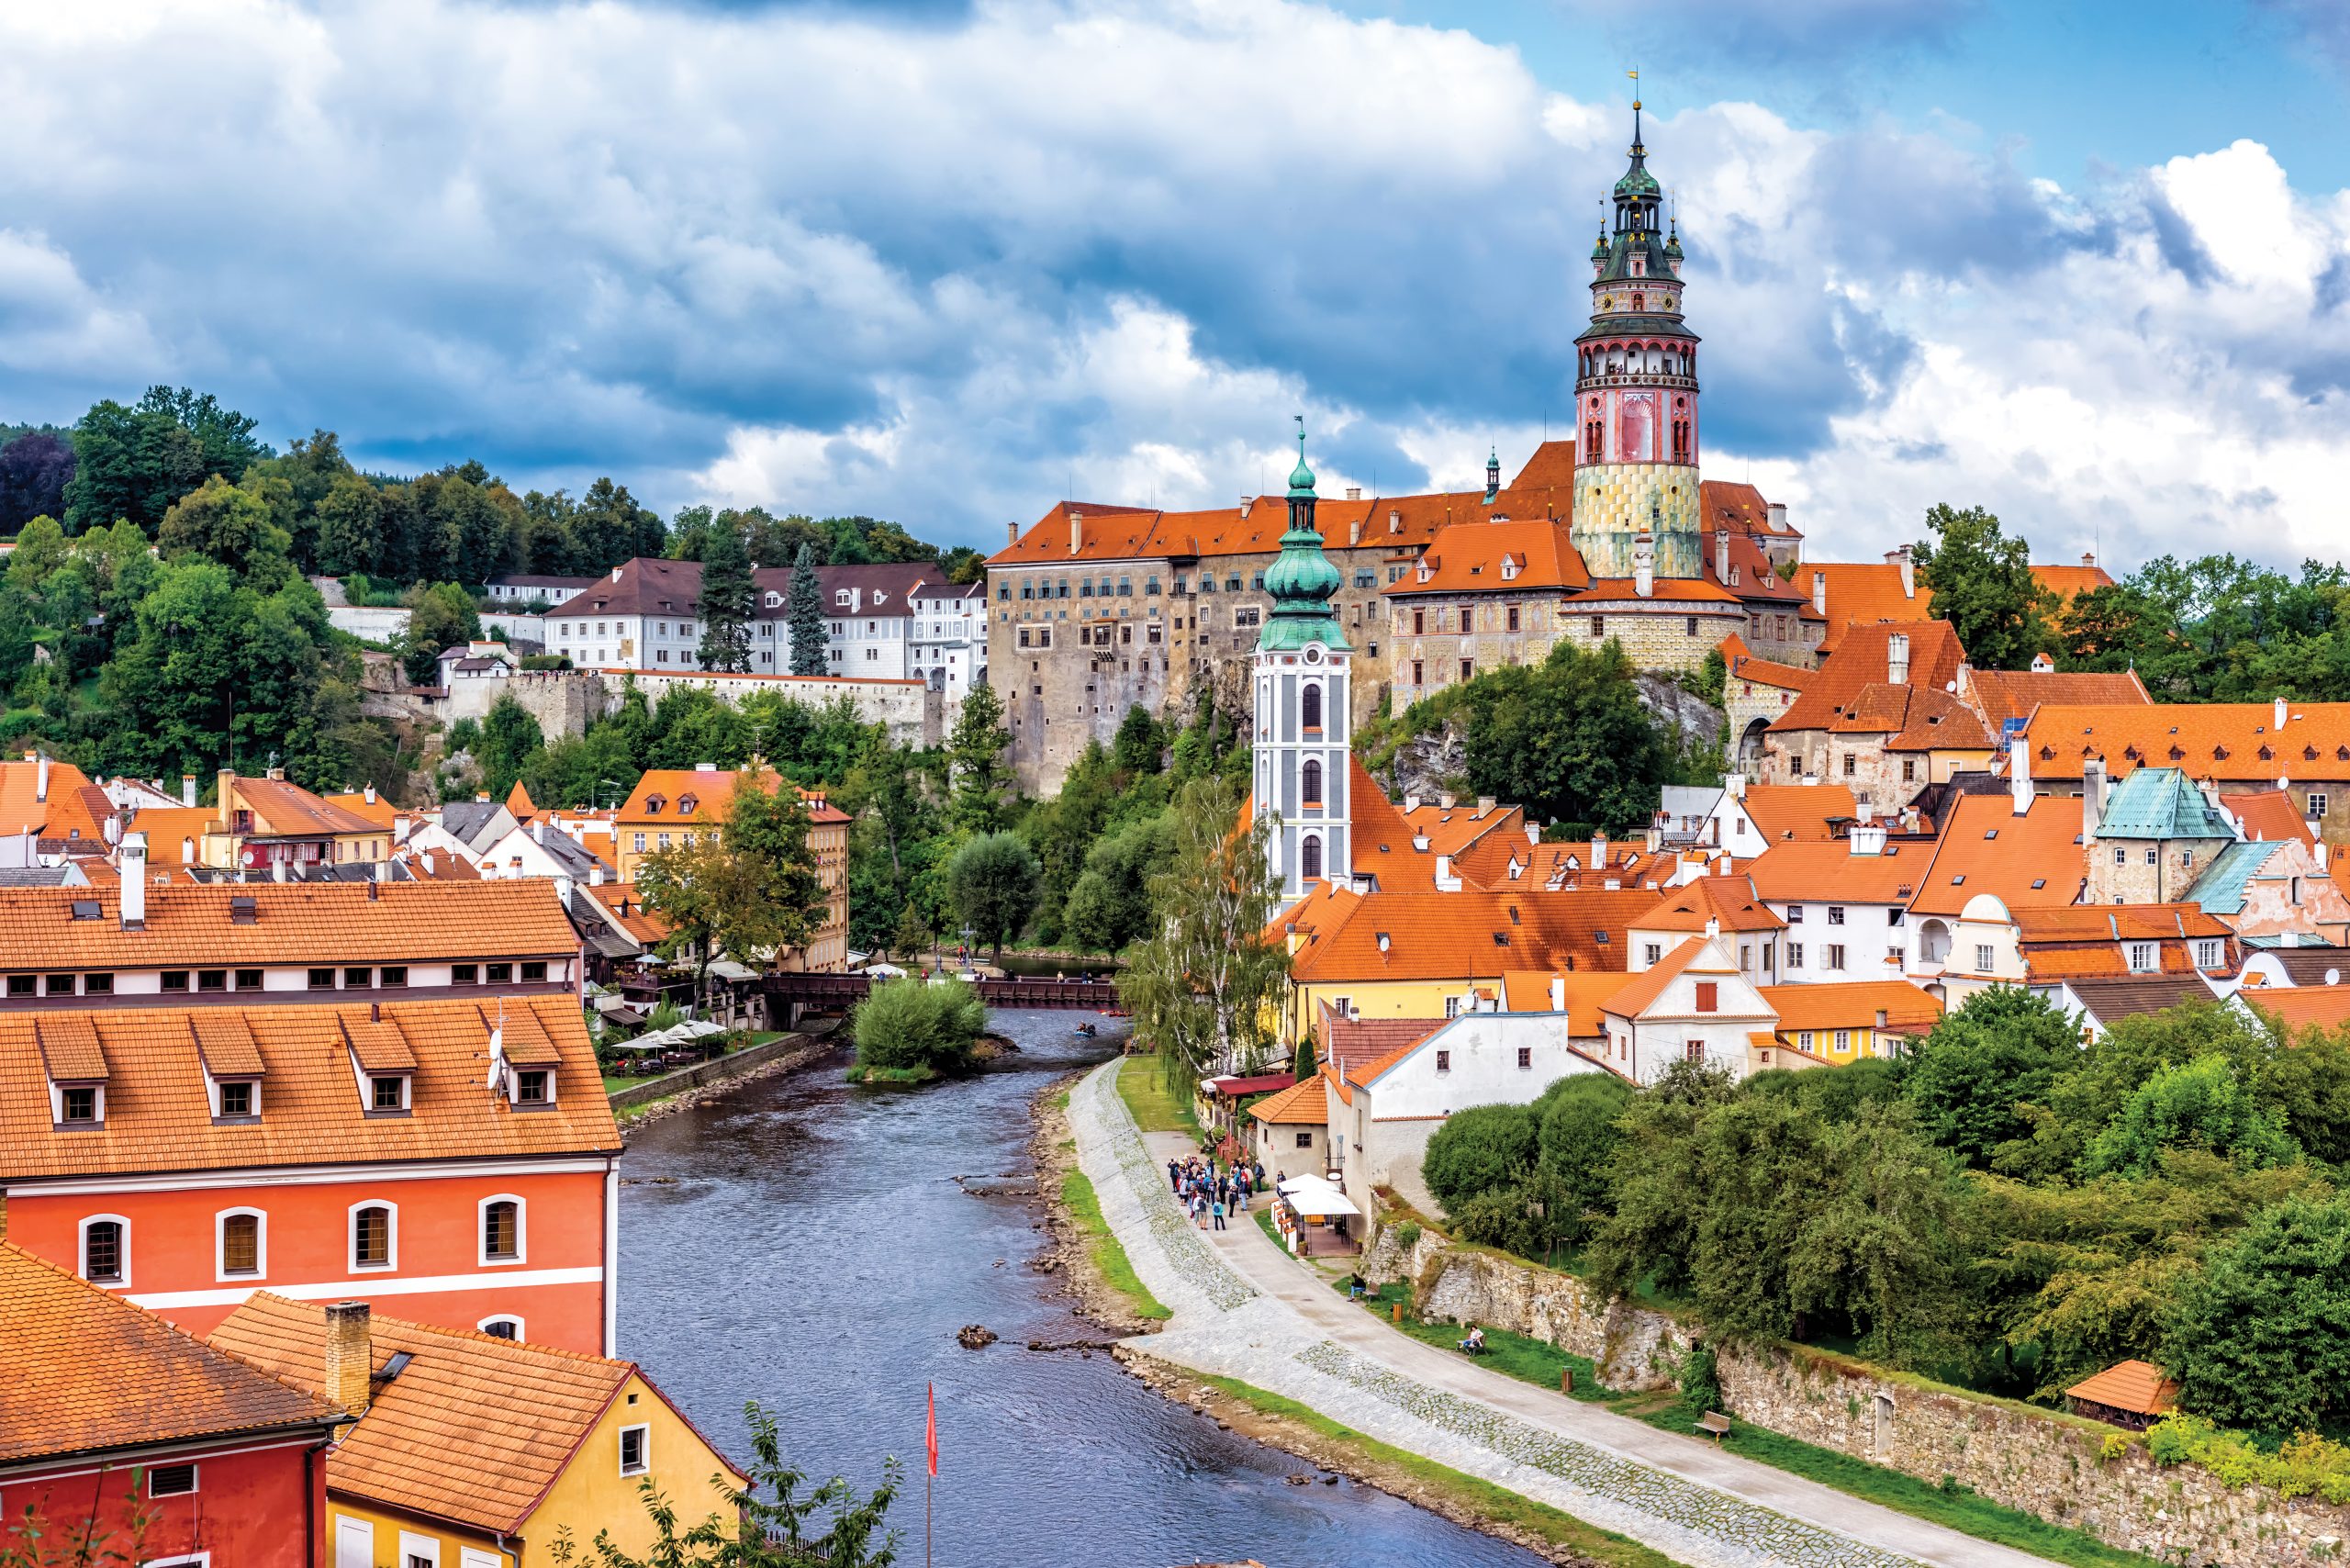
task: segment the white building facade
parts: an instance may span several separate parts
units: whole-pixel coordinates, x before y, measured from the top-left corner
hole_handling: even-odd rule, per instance
[[[1326,556],[1315,523],[1315,477],[1305,462],[1301,431],[1299,461],[1291,476],[1288,501],[1290,526],[1264,584],[1272,599],[1253,660],[1254,801],[1258,817],[1275,819],[1267,856],[1285,898],[1298,898],[1326,879],[1350,878],[1349,783],[1350,649],[1327,601],[1343,585],[1339,571]]]

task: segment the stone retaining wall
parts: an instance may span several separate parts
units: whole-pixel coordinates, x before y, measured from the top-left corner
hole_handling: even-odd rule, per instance
[[[2082,1530],[2109,1544],[2172,1562],[2291,1567],[2338,1562],[2350,1529],[2350,1508],[2306,1497],[2286,1499],[2260,1487],[2230,1487],[2197,1465],[2156,1467],[2141,1441],[2114,1460],[2101,1457],[2111,1426],[1894,1375],[1830,1357],[1769,1347],[1717,1346],[1718,1372],[1726,1411],[1760,1428],[1894,1468],[1936,1485],[1949,1478],[1993,1501]],[[1425,1227],[1411,1248],[1399,1245],[1394,1226],[1382,1225],[1366,1254],[1362,1272],[1372,1282],[1410,1281],[1426,1316],[1498,1327],[1549,1342],[1593,1361],[1605,1386],[1626,1389],[1668,1388],[1696,1326],[1621,1300],[1602,1306],[1581,1280],[1483,1249],[1459,1247]]]
[[[746,1074],[785,1054],[817,1042],[818,1036],[802,1034],[789,1034],[700,1064],[635,1082],[611,1092],[610,1103],[615,1112],[657,1100],[685,1090],[722,1082]]]

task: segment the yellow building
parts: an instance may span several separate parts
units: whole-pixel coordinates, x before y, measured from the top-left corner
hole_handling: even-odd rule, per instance
[[[355,1415],[328,1454],[326,1539],[331,1568],[528,1568],[551,1562],[559,1534],[583,1561],[599,1532],[624,1552],[643,1554],[655,1537],[640,1489],[647,1480],[676,1506],[679,1530],[729,1510],[719,1475],[739,1488],[746,1480],[632,1363],[380,1316],[363,1304],[311,1305],[261,1292],[251,1296],[209,1336],[213,1344]]]
[[[1911,1038],[1930,1029],[1942,1012],[1941,1001],[1907,980],[1874,980],[1836,983],[1769,985],[1757,988],[1775,1014],[1774,1036],[1780,1046],[1809,1054],[1832,1066],[1897,1054]]]
[[[642,775],[630,797],[614,814],[611,826],[612,852],[621,881],[633,883],[640,865],[651,855],[720,834],[739,781],[752,777],[771,794],[783,784],[781,778],[754,757],[752,769],[736,771],[702,764],[692,769],[652,769]],[[818,877],[827,895],[825,916],[803,948],[777,955],[778,969],[834,972],[846,969],[848,832],[852,818],[830,803],[821,791],[798,790],[809,817],[809,841]]]
[[[390,858],[395,828],[389,812],[354,811],[286,780],[281,769],[273,768],[263,778],[243,778],[226,768],[218,772],[214,805],[138,809],[125,826],[148,834],[151,863],[159,868],[174,864],[272,874],[279,865],[295,873],[313,867],[380,864]]]

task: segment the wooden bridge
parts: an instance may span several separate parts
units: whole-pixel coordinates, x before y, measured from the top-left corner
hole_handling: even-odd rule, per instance
[[[1084,1010],[1112,1013],[1122,1011],[1115,982],[1108,980],[1077,980],[1015,977],[1002,980],[982,979],[975,983],[982,1000],[996,1007]],[[862,1001],[870,989],[871,978],[862,973],[771,973],[760,976],[760,989],[772,1003],[792,1003],[821,1011],[844,1011]]]

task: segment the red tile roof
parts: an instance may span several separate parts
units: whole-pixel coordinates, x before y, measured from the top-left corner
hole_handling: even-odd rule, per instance
[[[1785,923],[1761,902],[1751,878],[1743,875],[1718,876],[1706,877],[1670,891],[1631,924],[1637,930],[1703,933],[1710,920],[1723,932],[1783,929]]]
[[[1624,976],[1619,973],[1593,971],[1514,970],[1503,974],[1504,1010],[1519,1013],[1554,1013],[1553,982],[1562,990],[1570,1034],[1587,1036],[1605,1033],[1598,1015],[1607,1000],[1622,989]]]
[[[290,1433],[330,1425],[335,1413],[323,1400],[173,1327],[171,1324],[7,1242],[0,1242],[0,1464],[236,1434]]]
[[[1324,1061],[1344,1070],[1425,1039],[1442,1025],[1443,1020],[1393,1018],[1340,1018],[1332,1014],[1326,1002],[1320,1005],[1319,1031]]]
[[[2311,846],[2317,841],[2300,808],[2286,791],[2273,790],[2236,793],[2221,793],[2221,800],[2224,809],[2238,818],[2248,841],[2280,842],[2294,838]]]
[[[1836,820],[1856,820],[1859,806],[1848,786],[1823,783],[1813,785],[1748,785],[1739,802],[1766,844],[1774,845],[1792,841],[1828,841],[1831,836],[1830,823]]]
[[[1624,935],[1632,915],[1652,904],[1655,895],[1643,890],[1554,892],[1530,891],[1487,892],[1465,889],[1453,892],[1383,890],[1356,899],[1332,924],[1319,928],[1292,958],[1292,979],[1315,984],[1414,980],[1461,980],[1496,976],[1505,968],[1549,967],[1603,969],[1621,967]]]
[[[1779,1030],[1812,1031],[1878,1027],[1877,1014],[1885,1014],[1884,1028],[1932,1024],[1943,1012],[1942,1001],[1907,980],[1865,980],[1845,982],[1764,986],[1757,988],[1779,1016]]]
[[[1660,962],[1633,976],[1601,1005],[1607,1015],[1635,1018],[1662,997],[1673,980],[1684,973],[1733,973],[1734,969],[1715,948],[1715,943],[1701,935],[1688,937],[1662,957]]]
[[[2042,705],[2074,706],[2148,704],[2152,700],[2135,672],[2047,672],[1969,669],[1962,694],[1976,707],[1994,734],[2007,719],[2026,717]]]
[[[1955,801],[1931,864],[1911,905],[1912,914],[1956,916],[1976,896],[1986,892],[2000,899],[2011,913],[2020,907],[2063,905],[2077,898],[2085,879],[2085,860],[2079,842],[2083,820],[2082,801],[2075,798],[2036,796],[2025,816],[2015,816],[2009,793],[1962,796]]]
[[[2025,731],[2035,770],[2076,777],[2084,758],[2101,756],[2109,777],[2120,778],[2142,765],[2180,767],[2190,778],[2273,781],[2281,776],[2299,781],[2350,779],[2350,702],[2290,702],[2283,730],[2277,728],[2274,703],[2042,705]]]
[[[2175,1407],[2180,1385],[2149,1362],[2127,1359],[2065,1390],[2069,1397],[2131,1413],[2150,1416],[2165,1414]]]
[[[1382,591],[1392,596],[1495,592],[1574,591],[1591,582],[1589,574],[1563,523],[1540,520],[1457,522],[1444,529],[1433,541],[1416,569]]]
[[[1326,1094],[1318,1074],[1258,1101],[1249,1106],[1248,1114],[1252,1117],[1271,1125],[1324,1125],[1326,1121]]]
[[[1906,624],[1854,626],[1821,665],[1795,702],[1770,725],[1774,733],[1858,727],[1889,732],[1901,728],[1907,710],[1878,692],[1864,722],[1857,711],[1861,695],[1874,689],[1921,688],[1939,694],[1957,678],[1964,655],[1947,622],[1928,622]],[[1890,639],[1898,634],[1908,642],[1908,678],[1899,684],[1892,681]]]
[[[2261,1013],[2274,1017],[2295,1033],[2311,1028],[2332,1030],[2350,1022],[2350,984],[2285,986],[2240,991],[2237,996]]]
[[[1854,855],[1848,841],[1780,842],[1745,866],[1747,879],[1762,899],[1784,902],[1833,902],[1907,904],[1929,874],[1936,848],[1934,842],[1889,839],[1882,854]]]
[[[376,1022],[367,1004],[112,1009],[79,1014],[0,1014],[0,1167],[13,1179],[457,1158],[513,1158],[617,1150],[621,1144],[577,1004],[570,996],[505,999],[508,1038],[544,1037],[556,1056],[555,1107],[518,1114],[485,1092],[490,1033],[500,1016],[498,1000],[385,1002]],[[55,1132],[41,1049],[62,1027],[78,1031],[102,1051],[108,1102],[102,1128]],[[229,1018],[239,1019],[265,1073],[260,1117],[251,1125],[214,1126],[199,1056],[225,1038]],[[367,1061],[414,1071],[409,1115],[369,1115],[350,1064],[354,1046]]]
[[[39,843],[56,852],[66,843],[86,843],[95,854],[105,850],[104,823],[115,813],[111,803],[79,767],[52,758],[48,765],[47,798],[40,799],[39,765],[36,759],[0,761],[0,837],[14,837],[30,829]]]
[[[1723,639],[1719,646],[1725,661],[1728,678],[1798,692],[1807,688],[1815,672],[1811,669],[1790,666],[1764,659],[1751,653],[1742,639],[1735,632]]]
[[[236,804],[252,812],[252,837],[302,837],[377,834],[386,831],[380,823],[335,804],[291,782],[281,779],[241,777],[227,781]]]

